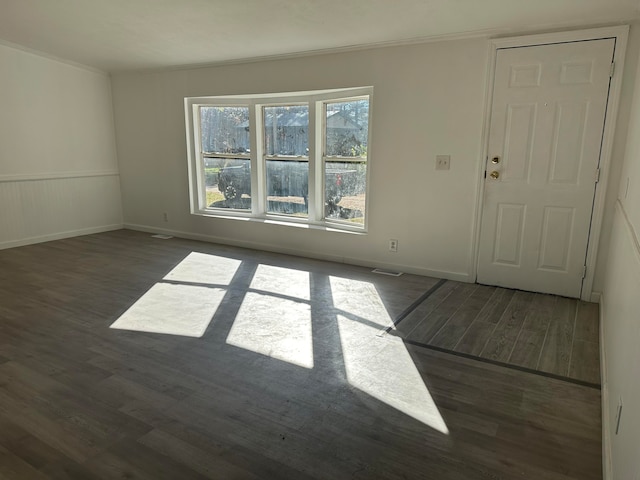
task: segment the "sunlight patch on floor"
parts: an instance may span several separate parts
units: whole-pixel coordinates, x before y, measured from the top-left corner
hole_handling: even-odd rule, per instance
[[[310,272],[260,264],[257,268],[251,283],[250,288],[256,290],[283,295],[304,300],[310,300]]]
[[[183,260],[170,272],[163,279],[167,281],[195,283],[215,285],[229,285],[242,261],[214,255],[192,252]]]
[[[201,337],[205,332],[210,322],[225,294],[225,290],[207,287],[161,283],[157,283],[110,326],[115,329],[127,330],[194,337]]]
[[[310,272],[260,264],[257,268],[227,337],[227,344],[309,369],[314,368],[313,321],[324,323],[337,321],[347,381],[361,391],[444,434],[448,434],[448,429],[402,340],[394,336],[380,334],[383,329],[394,324],[374,284],[340,277],[329,277],[330,291],[318,291],[311,297]],[[234,259],[192,252],[158,283],[147,292],[110,326],[116,329],[196,337],[203,337],[241,263]],[[319,317],[312,319],[312,306]]]
[[[334,305],[338,313],[337,317],[341,343],[347,377],[350,384],[369,395],[444,434],[448,434],[448,429],[433,399],[401,338],[387,335],[380,335],[381,329],[393,325],[393,321],[373,284],[339,277],[330,277],[331,291]]]
[[[366,282],[331,276],[329,279],[331,287],[331,291],[334,307],[339,311],[351,314],[373,324],[380,326],[380,330],[389,326],[393,325],[392,319],[382,301],[374,284]]]
[[[448,429],[434,401],[404,344],[400,338],[392,336],[378,336],[378,330],[372,327],[339,315],[338,321],[346,373],[349,383],[369,395],[444,434],[448,434]]]
[[[247,293],[226,341],[228,344],[248,350],[306,368],[314,368],[311,314],[309,304],[253,292]]]
[[[215,288],[206,285],[218,285],[224,287],[230,284],[240,265],[241,261],[220,256],[191,252],[163,278],[161,282],[157,283],[112,324],[110,328],[116,329],[196,337],[202,337],[218,308],[226,292],[225,288]]]

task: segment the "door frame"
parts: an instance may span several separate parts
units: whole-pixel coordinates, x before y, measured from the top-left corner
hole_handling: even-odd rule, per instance
[[[611,38],[615,38],[614,57],[615,67],[609,90],[600,159],[600,177],[596,185],[586,257],[586,275],[583,281],[581,299],[585,301],[599,301],[599,295],[592,292],[599,243],[605,208],[605,203],[614,141],[614,137],[624,70],[624,62],[629,30],[629,25],[617,26],[500,38],[490,39],[485,94],[485,113],[482,130],[482,145],[476,192],[476,207],[474,217],[474,232],[475,240],[472,246],[472,256],[473,260],[471,277],[475,283],[477,279],[479,258],[480,232],[483,212],[485,179],[484,174],[489,153],[488,149],[497,53],[499,49],[542,45]]]

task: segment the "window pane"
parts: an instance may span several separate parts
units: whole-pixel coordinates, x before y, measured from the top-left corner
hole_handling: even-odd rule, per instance
[[[364,224],[365,214],[366,184],[366,162],[329,162],[325,162],[325,217],[329,219],[339,219],[359,224]]]
[[[325,155],[330,156],[336,156],[357,157],[366,156],[368,139],[369,103],[368,99],[350,101],[326,103],[326,136]]]
[[[250,210],[251,206],[251,167],[249,159],[235,159],[207,158],[205,161],[205,167],[206,203],[208,208],[228,208]]]
[[[267,188],[267,212],[271,213],[284,214],[303,217],[308,217],[308,181],[309,165],[307,161],[282,161],[266,160]]]
[[[208,153],[222,153],[227,154],[248,153],[250,148],[249,115],[249,107],[212,107],[200,107],[201,145],[203,152]]]
[[[266,155],[298,156],[308,156],[308,133],[309,117],[307,104],[290,106],[264,107],[264,114],[265,144],[265,151]]]

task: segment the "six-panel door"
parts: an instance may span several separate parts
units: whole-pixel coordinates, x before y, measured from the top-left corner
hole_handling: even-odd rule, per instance
[[[609,87],[611,66],[615,43],[614,39],[596,40],[525,47],[500,49],[497,53],[479,253],[478,282],[487,284],[574,297],[580,297]]]

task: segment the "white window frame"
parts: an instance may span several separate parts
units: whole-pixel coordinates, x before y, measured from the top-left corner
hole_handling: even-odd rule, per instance
[[[311,102],[292,102],[284,103],[281,102],[277,103],[260,103],[257,107],[257,113],[259,120],[259,127],[258,140],[263,150],[265,145],[264,123],[264,108],[287,106],[309,106],[309,124],[308,130],[310,137],[316,126],[315,119],[311,120]],[[268,161],[299,161],[300,158],[304,158],[309,166],[309,178],[311,178],[311,167],[310,156],[312,149],[309,142],[309,152],[306,156],[270,155],[262,150],[259,158],[265,173],[260,180],[264,184],[264,188],[267,189],[266,166]],[[297,222],[301,220],[306,221],[306,219],[297,219],[284,214],[272,213],[267,212],[266,204],[263,212],[269,217],[276,217],[285,221],[292,218]],[[267,195],[263,195],[258,199],[258,203],[265,201]],[[309,187],[308,197],[310,197],[312,187],[310,179],[309,182]],[[314,218],[309,215],[306,218]],[[309,200],[309,207],[311,203]]]
[[[373,86],[343,89],[275,94],[194,97],[188,97],[184,100],[191,214],[201,216],[297,226],[311,228],[319,228],[366,233],[368,229],[371,152],[371,129]],[[365,211],[364,225],[343,220],[325,217],[324,206],[324,160],[342,160],[343,157],[326,156],[324,152],[326,127],[325,104],[360,99],[369,98],[369,121],[366,162]],[[251,185],[251,211],[227,208],[211,208],[206,205],[206,193],[201,138],[199,108],[204,106],[237,107],[249,107]],[[304,218],[266,212],[266,157],[264,149],[263,107],[308,103],[309,109],[309,144],[308,217]],[[242,158],[246,155],[230,155],[229,158]],[[354,161],[353,157],[347,157],[344,161]],[[362,157],[357,157],[355,161],[362,161]]]

